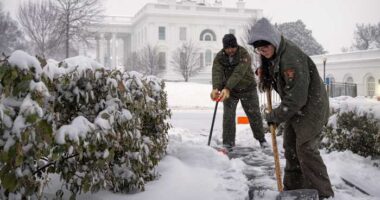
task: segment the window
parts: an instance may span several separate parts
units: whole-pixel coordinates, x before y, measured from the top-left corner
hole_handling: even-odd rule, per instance
[[[351,77],[347,77],[345,82],[348,83],[353,83],[354,82],[352,77],[350,76]]]
[[[371,76],[367,78],[367,84],[366,82],[367,88],[367,96],[373,97],[375,94],[375,81],[374,77]]]
[[[200,63],[200,67],[204,67],[204,53],[200,53],[199,60],[200,58],[200,62],[198,63]]]
[[[186,40],[186,27],[180,27],[179,39],[182,41]]]
[[[205,35],[204,40],[207,41],[211,41],[211,35],[207,34],[209,35]]]
[[[216,34],[214,33],[215,32],[209,29],[206,29],[202,31],[200,35],[200,41],[216,41]]]
[[[211,65],[212,61],[212,54],[211,50],[206,50],[205,57],[205,62],[206,66]]]
[[[160,70],[164,70],[166,67],[166,53],[164,52],[159,52],[158,57],[158,66]]]
[[[229,33],[235,35],[235,29],[229,29]]]
[[[159,40],[165,40],[166,38],[166,31],[165,27],[161,26],[159,28]]]

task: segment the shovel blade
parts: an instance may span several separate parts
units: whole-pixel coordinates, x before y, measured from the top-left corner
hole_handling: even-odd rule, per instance
[[[318,191],[314,189],[299,189],[297,190],[289,190],[281,192],[280,193],[277,197],[276,200],[319,200]]]

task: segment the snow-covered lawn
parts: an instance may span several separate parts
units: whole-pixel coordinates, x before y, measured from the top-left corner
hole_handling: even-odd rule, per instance
[[[173,127],[169,132],[169,144],[166,157],[159,163],[157,170],[161,176],[157,180],[146,183],[146,191],[134,194],[116,194],[106,191],[102,191],[95,194],[83,194],[77,199],[152,200],[156,199],[175,200],[243,200],[248,199],[248,181],[243,173],[248,167],[240,158],[230,159],[207,146],[207,141],[214,107],[215,103],[209,100],[210,85],[191,83],[169,83],[166,86],[169,104],[173,112],[171,122]],[[336,200],[371,200],[380,199],[380,193],[378,184],[380,180],[380,167],[374,167],[371,159],[358,156],[348,151],[327,153],[322,150],[322,156],[327,166],[330,178],[332,182]],[[249,146],[254,148],[258,159],[267,160],[272,163],[273,158],[263,153],[258,144],[253,138],[249,125],[238,125],[236,141],[238,146]],[[273,174],[267,174],[262,167],[250,169],[263,175],[253,182],[261,185],[265,188],[270,188],[261,192],[260,197],[254,199],[274,199],[276,195],[276,183]],[[221,143],[221,124],[222,106],[220,106],[217,115],[212,144]],[[353,182],[375,196],[368,196],[348,186],[342,181],[341,176]],[[278,137],[278,144],[282,154],[282,137]],[[281,158],[281,167],[285,166],[285,159]],[[270,142],[270,134],[265,136]],[[52,190],[57,186],[52,185]]]

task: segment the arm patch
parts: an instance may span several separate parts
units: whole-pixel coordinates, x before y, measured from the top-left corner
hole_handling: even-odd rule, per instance
[[[285,70],[284,71],[284,76],[288,79],[290,80],[294,80],[295,78],[295,69],[293,68],[289,68]]]

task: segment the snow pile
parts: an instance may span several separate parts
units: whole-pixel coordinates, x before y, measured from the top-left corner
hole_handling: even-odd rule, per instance
[[[353,112],[357,114],[359,116],[370,115],[375,119],[380,120],[380,102],[360,96],[355,98],[347,96],[342,96],[340,97],[331,98],[330,101],[330,106],[332,110],[333,113],[339,112],[340,113],[344,113]]]

